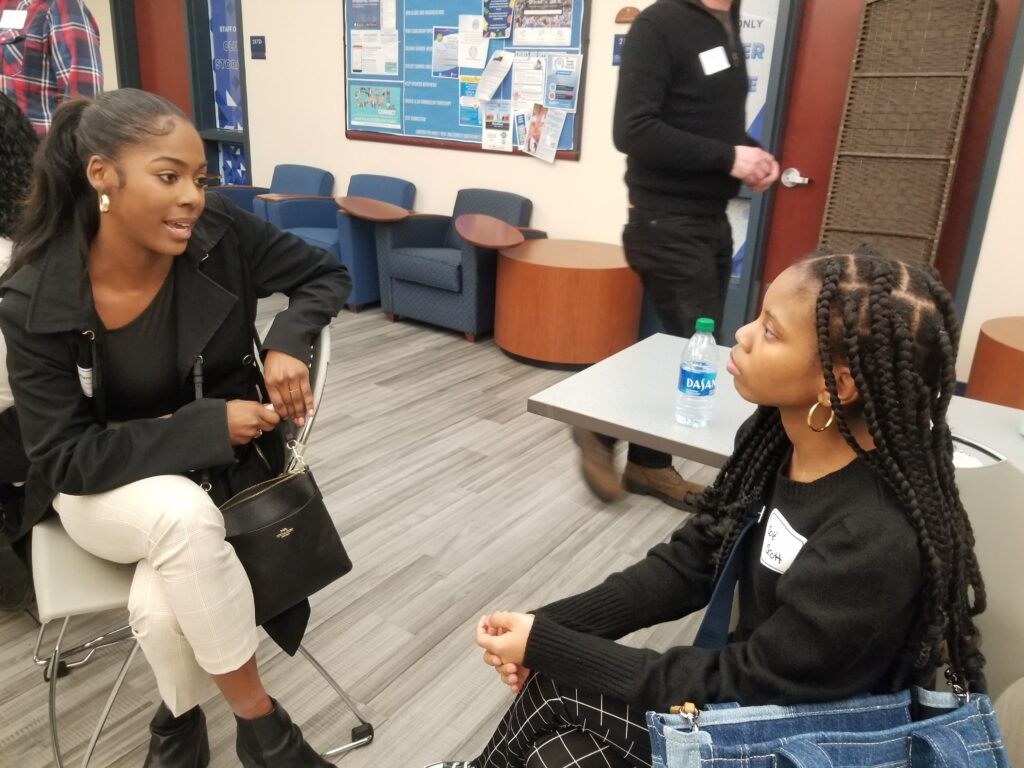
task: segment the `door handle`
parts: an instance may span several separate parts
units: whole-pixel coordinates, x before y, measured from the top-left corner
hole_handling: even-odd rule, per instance
[[[780,180],[783,186],[790,188],[797,186],[810,184],[811,180],[807,177],[802,176],[799,170],[795,167],[791,167],[784,170],[781,175]]]

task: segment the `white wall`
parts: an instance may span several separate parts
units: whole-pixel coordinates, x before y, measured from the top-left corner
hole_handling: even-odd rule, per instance
[[[93,16],[99,29],[100,37],[101,60],[103,65],[104,85],[104,90],[112,90],[118,88],[118,84],[113,29],[112,25],[110,0],[90,0],[86,4]]]
[[[1020,173],[1024,166],[1024,79],[1021,79],[1003,150],[978,262],[973,281],[964,323],[957,373],[959,381],[967,381],[981,324],[988,319],[1013,315],[1024,315],[1024,259],[1021,254],[1021,210],[1019,186]]]
[[[626,217],[627,195],[623,179],[625,161],[612,145],[611,130],[617,68],[611,66],[613,34],[627,32],[628,26],[614,24],[615,12],[626,3],[644,7],[651,1],[623,3],[594,0],[591,10],[581,161],[556,161],[552,166],[531,157],[425,148],[345,139],[342,0],[304,0],[299,18],[289,4],[276,0],[241,0],[245,35],[267,36],[267,60],[250,59],[248,40],[244,40],[253,183],[268,184],[275,163],[298,162],[325,168],[336,174],[339,195],[352,172],[367,172],[404,177],[417,185],[416,210],[440,213],[451,211],[458,188],[478,186],[496,188],[525,195],[534,201],[532,225],[548,231],[552,236],[618,242]]]

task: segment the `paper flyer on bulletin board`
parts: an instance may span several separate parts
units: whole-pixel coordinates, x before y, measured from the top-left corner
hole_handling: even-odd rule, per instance
[[[345,23],[346,133],[352,138],[399,141],[408,139],[410,143],[509,151],[515,112],[537,104],[556,111],[549,122],[542,151],[549,155],[555,126],[563,123],[555,145],[562,158],[578,151],[583,90],[585,79],[587,5],[586,0],[344,0]],[[498,53],[501,66],[490,67]],[[498,102],[488,111],[489,101]]]

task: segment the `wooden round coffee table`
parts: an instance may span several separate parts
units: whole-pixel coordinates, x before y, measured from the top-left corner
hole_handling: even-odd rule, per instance
[[[516,247],[499,249],[494,336],[497,345],[510,354],[543,362],[578,365],[595,363],[625,348],[637,340],[642,291],[639,279],[626,263],[621,246],[590,241],[534,239]]]
[[[1024,328],[1024,316],[992,319],[984,322],[981,326],[965,393],[967,397],[1015,408],[1024,408]]]

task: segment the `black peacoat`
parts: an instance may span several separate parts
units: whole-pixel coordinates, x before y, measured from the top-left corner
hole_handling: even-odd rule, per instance
[[[46,256],[20,269],[0,287],[0,326],[8,345],[7,366],[31,469],[26,487],[24,531],[46,514],[56,493],[82,495],[104,492],[154,475],[189,473],[233,464],[239,455],[228,440],[226,400],[258,398],[254,387],[262,382],[252,354],[257,299],[279,291],[289,296],[289,306],[277,316],[263,343],[263,350],[278,350],[308,362],[312,341],[341,309],[352,287],[348,273],[332,256],[234,206],[222,196],[210,194],[184,253],[175,259],[174,305],[177,325],[176,371],[183,405],[168,418],[132,420],[109,430],[104,405],[104,331],[94,306],[83,251],[70,234],[58,241]],[[203,360],[205,398],[195,401],[191,369],[200,354]]]

